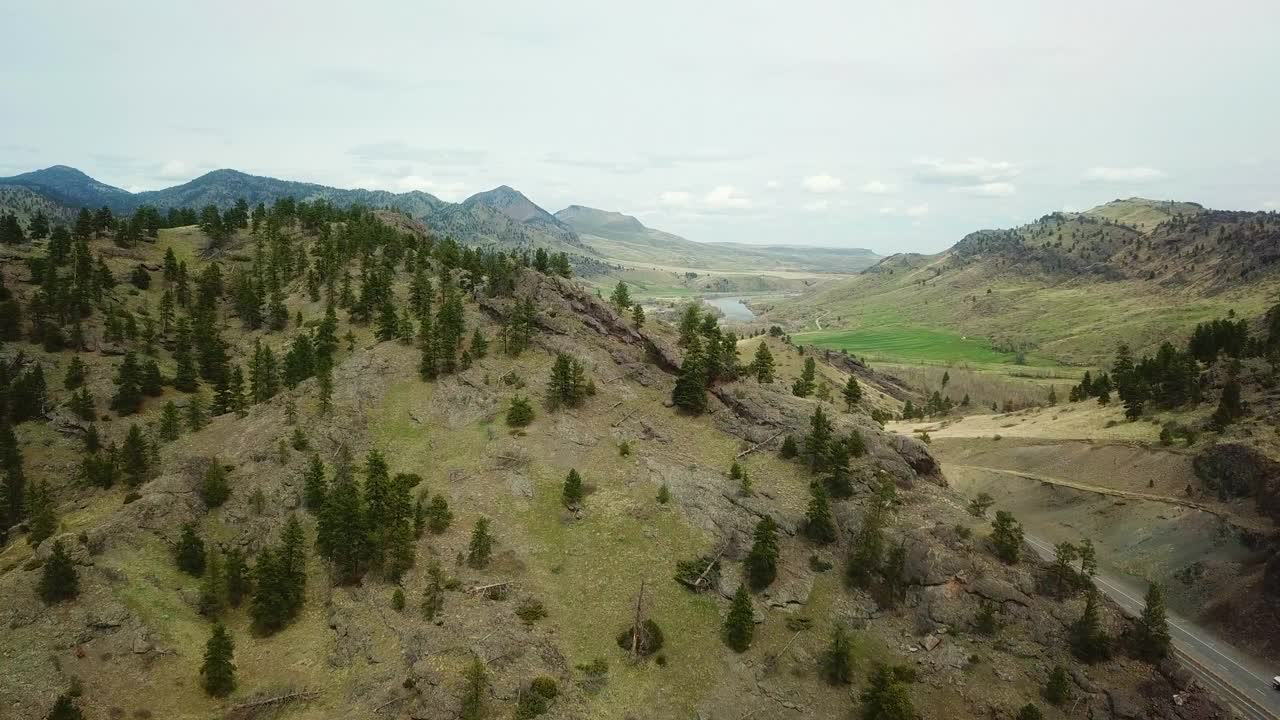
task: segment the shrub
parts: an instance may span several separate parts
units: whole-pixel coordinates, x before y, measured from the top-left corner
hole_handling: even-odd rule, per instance
[[[635,651],[636,655],[640,657],[646,657],[653,654],[662,648],[664,643],[664,636],[659,626],[651,619],[646,619],[640,624],[639,638],[635,637],[637,629],[633,626],[628,626],[617,636],[616,640],[619,647],[629,652]]]

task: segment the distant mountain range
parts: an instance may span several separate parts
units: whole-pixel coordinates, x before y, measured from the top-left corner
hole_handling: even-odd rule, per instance
[[[0,208],[15,210],[24,221],[37,207],[50,216],[69,218],[80,208],[108,207],[117,214],[132,212],[144,205],[158,208],[218,206],[225,209],[242,197],[252,205],[292,197],[301,201],[325,200],[342,207],[357,205],[398,210],[419,221],[432,230],[464,242],[512,247],[542,247],[592,259],[598,265],[635,263],[674,269],[707,270],[790,270],[810,272],[855,272],[871,265],[880,258],[871,251],[859,248],[817,248],[797,246],[760,246],[725,243],[700,243],[647,227],[634,217],[575,204],[553,215],[515,189],[505,185],[471,196],[459,203],[451,203],[421,191],[395,193],[384,191],[340,188],[252,175],[230,169],[214,170],[179,186],[135,193],[103,183],[74,168],[60,165],[0,179]]]

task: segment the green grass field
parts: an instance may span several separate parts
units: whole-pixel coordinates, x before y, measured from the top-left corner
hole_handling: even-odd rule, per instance
[[[1017,358],[1015,353],[997,350],[982,338],[965,337],[954,333],[913,327],[872,327],[850,330],[815,331],[791,335],[797,344],[842,350],[871,360],[932,364],[1015,365]],[[1055,364],[1045,359],[1029,355],[1024,359],[1027,366],[1041,366]]]

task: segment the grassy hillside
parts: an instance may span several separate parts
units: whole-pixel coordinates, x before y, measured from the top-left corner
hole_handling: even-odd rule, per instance
[[[1010,353],[1024,352],[1032,365],[1048,361],[1087,366],[1108,358],[1121,341],[1146,351],[1167,339],[1185,337],[1196,323],[1235,313],[1255,317],[1272,304],[1280,283],[1261,247],[1280,238],[1280,219],[1265,213],[1172,215],[1161,224],[1146,232],[1104,218],[1109,215],[1148,225],[1161,209],[1148,202],[1123,201],[1078,215],[1055,214],[1012,231],[982,231],[966,238],[949,251],[933,256],[905,255],[891,257],[857,276],[775,304],[766,316],[787,325],[795,334],[822,329],[826,332],[804,341],[870,354],[881,352],[895,360],[933,362],[950,358],[960,362],[1007,361]],[[911,334],[934,333],[935,344],[912,343]],[[1002,357],[975,355],[975,344],[983,344]],[[1176,205],[1190,213],[1197,206]]]

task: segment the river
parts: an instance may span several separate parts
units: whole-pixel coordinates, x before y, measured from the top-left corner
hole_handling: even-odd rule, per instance
[[[749,322],[756,319],[756,315],[745,303],[746,298],[739,296],[730,296],[726,297],[720,297],[704,298],[704,302],[717,308],[723,313],[725,320],[736,322]]]

